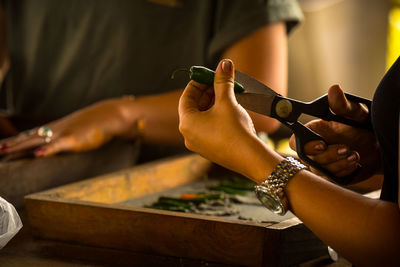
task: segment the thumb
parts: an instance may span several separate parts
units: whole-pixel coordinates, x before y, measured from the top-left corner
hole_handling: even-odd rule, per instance
[[[234,89],[234,68],[233,63],[231,60],[227,59],[222,59],[218,65],[214,79],[215,99],[216,103],[217,102],[223,101],[227,99],[231,99],[235,100],[233,87]]]
[[[358,122],[364,122],[368,116],[368,109],[359,103],[351,102],[353,101],[348,101],[343,91],[339,85],[334,85],[328,89],[328,97],[329,105],[333,112],[338,115],[351,119]]]

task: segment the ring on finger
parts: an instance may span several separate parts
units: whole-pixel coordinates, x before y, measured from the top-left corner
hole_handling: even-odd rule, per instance
[[[44,139],[45,143],[50,143],[52,139],[53,133],[53,132],[49,127],[43,126],[39,128],[38,128],[37,132],[38,136],[42,137]]]
[[[33,135],[37,133],[36,132],[34,129],[32,129],[24,131],[19,134],[19,137],[28,137]]]

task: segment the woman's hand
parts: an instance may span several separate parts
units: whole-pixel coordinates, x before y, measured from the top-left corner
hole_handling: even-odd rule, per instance
[[[187,148],[225,167],[251,177],[246,162],[251,162],[251,156],[253,156],[252,147],[257,147],[262,143],[258,139],[251,119],[247,112],[238,104],[234,95],[233,85],[234,77],[234,70],[233,63],[229,60],[222,60],[219,64],[217,68],[214,80],[214,88],[209,86],[192,81],[187,85],[180,99],[179,106],[179,114],[180,120],[179,129],[185,139],[185,144]]]
[[[320,141],[313,141],[308,143],[305,147],[305,153],[331,172],[337,177],[343,177],[352,173],[356,170],[358,162],[362,165],[362,169],[358,174],[354,181],[359,181],[368,178],[378,171],[380,164],[380,157],[378,144],[374,133],[369,131],[349,126],[333,121],[329,122],[321,120],[314,120],[305,125],[322,136],[330,146]],[[363,122],[368,117],[368,111],[364,106],[347,100],[342,89],[337,85],[333,85],[328,92],[328,98],[330,107],[334,113],[359,122]],[[293,135],[290,140],[290,147],[295,150],[295,139]]]
[[[0,155],[5,155],[35,149],[34,154],[39,157],[52,155],[64,151],[72,151],[76,152],[90,150],[100,146],[115,136],[123,136],[129,133],[131,136],[135,136],[137,129],[137,122],[129,122],[124,115],[123,108],[124,104],[132,100],[128,98],[113,99],[100,102],[81,110],[75,112],[68,116],[45,125],[52,133],[52,137],[47,139],[48,143],[45,138],[38,135],[38,131],[39,127],[0,141]]]

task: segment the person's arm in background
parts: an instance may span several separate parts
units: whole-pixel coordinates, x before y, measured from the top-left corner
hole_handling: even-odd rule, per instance
[[[46,125],[53,131],[52,143],[44,144],[44,140],[35,134],[30,136],[24,136],[3,140],[0,144],[0,155],[14,152],[34,147],[41,146],[36,152],[36,156],[47,156],[63,151],[83,151],[97,148],[114,137],[121,137],[136,138],[139,134],[144,142],[160,144],[183,145],[183,139],[178,130],[178,117],[177,106],[182,90],[178,90],[171,92],[141,97],[135,99],[125,98],[105,100],[73,113],[66,117]],[[246,72],[276,89],[280,93],[285,94],[286,90],[286,31],[284,22],[267,25],[238,41],[227,49],[223,54],[237,60],[239,69]],[[270,133],[276,130],[278,123],[267,118],[265,119],[256,119],[257,128]]]
[[[231,46],[223,53],[222,58],[228,58],[235,62],[236,69],[253,77],[270,87],[278,93],[285,96],[287,95],[287,81],[288,77],[287,72],[288,65],[287,52],[287,41],[286,26],[284,22],[278,22],[264,27],[258,30],[244,39],[237,42]],[[249,111],[248,111],[255,125],[256,130],[271,133],[275,131],[280,126],[277,120]]]
[[[273,88],[282,95],[286,95],[287,89],[287,40],[286,27],[284,22],[266,25],[230,46],[222,54],[222,58],[229,58],[233,60],[241,71],[246,73]],[[127,107],[126,114],[128,118],[131,113],[138,117],[133,120],[142,119],[144,123],[144,127],[141,134],[144,141],[154,143],[166,143],[181,144],[182,138],[178,131],[178,117],[176,109],[178,105],[179,97],[182,91],[176,91],[176,92],[153,96],[148,96],[131,103],[133,107]],[[268,133],[272,133],[280,126],[278,121],[255,113],[251,113],[256,129]],[[155,110],[153,107],[159,107]]]
[[[238,69],[256,78],[260,81],[268,85],[282,95],[286,95],[287,89],[287,40],[286,27],[284,22],[266,25],[230,46],[223,52],[222,57],[231,59],[237,64]],[[150,96],[139,99],[128,106],[125,112],[127,122],[131,113],[136,115],[133,121],[142,120],[144,125],[141,135],[144,141],[154,143],[164,143],[181,144],[182,138],[178,131],[178,118],[176,109],[181,91],[181,90],[161,95]],[[256,129],[268,133],[272,133],[280,126],[278,121],[255,113],[251,113]]]

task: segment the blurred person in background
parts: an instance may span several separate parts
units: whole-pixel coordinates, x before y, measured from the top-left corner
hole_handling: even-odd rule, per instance
[[[4,1],[7,47],[9,57],[3,56],[4,65],[11,66],[2,88],[3,102],[8,115],[8,123],[3,119],[3,136],[10,135],[45,123],[52,133],[51,142],[35,151],[36,156],[45,156],[64,151],[81,151],[98,147],[115,136],[127,136],[133,138],[139,133],[139,121],[144,122],[140,134],[144,141],[168,144],[178,144],[183,143],[177,129],[177,113],[174,109],[181,93],[180,85],[183,79],[170,80],[171,73],[178,68],[196,65],[215,66],[220,56],[234,59],[239,68],[271,86],[281,93],[286,95],[287,64],[286,35],[298,21],[301,15],[295,1],[249,1],[245,3],[241,1],[141,1],[133,3],[129,1],[88,1],[67,1],[26,1],[22,2]],[[10,139],[0,143],[3,154],[34,146],[43,145],[43,138],[34,137],[34,141]],[[278,126],[277,121],[265,120],[269,123],[259,123],[260,131],[273,132]],[[93,105],[62,119],[59,118],[90,105]]]
[[[68,0],[55,1],[45,0],[8,1],[3,0],[1,16],[1,61],[3,82],[0,93],[0,106],[3,111],[0,121],[0,135],[7,138],[0,141],[0,155],[7,158],[26,153],[39,157],[45,157],[62,152],[82,152],[98,148],[115,137],[152,144],[141,149],[142,161],[168,155],[176,151],[175,147],[183,147],[183,140],[178,130],[178,100],[187,81],[187,75],[177,74],[174,80],[169,77],[175,70],[196,65],[215,67],[219,59],[228,57],[235,60],[238,68],[270,86],[283,95],[287,93],[287,35],[303,16],[296,0],[242,1],[224,1],[144,0],[140,1]],[[130,142],[124,142],[118,149],[109,149],[101,154],[99,149],[92,153],[81,153],[80,159],[73,153],[58,156],[57,166],[49,158],[47,171],[48,180],[61,179],[65,176],[72,176],[76,179],[99,174],[103,166],[114,165],[104,171],[110,171],[131,166],[137,159],[123,160],[123,151],[137,150],[137,145]],[[258,130],[270,133],[277,129],[278,121],[252,114]]]

